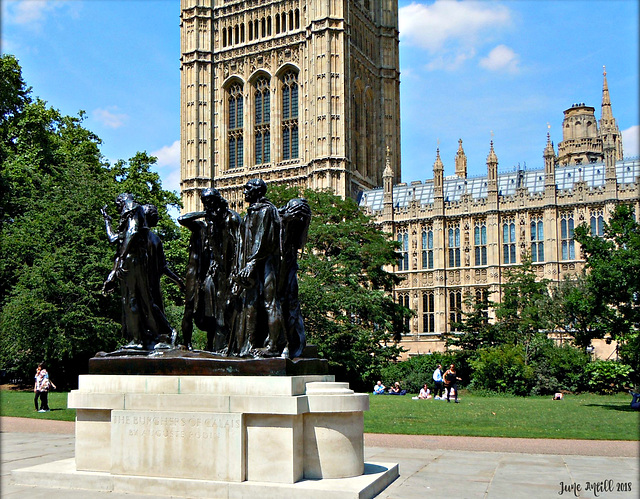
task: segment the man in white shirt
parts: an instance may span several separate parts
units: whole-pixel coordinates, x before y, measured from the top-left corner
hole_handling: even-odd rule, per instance
[[[443,390],[443,386],[442,367],[439,363],[433,374],[434,388],[434,399],[442,399]]]

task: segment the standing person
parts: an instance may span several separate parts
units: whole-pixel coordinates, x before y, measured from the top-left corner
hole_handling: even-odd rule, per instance
[[[56,386],[50,381],[48,373],[43,363],[40,363],[37,368],[35,379],[34,391],[35,395],[34,399],[35,409],[38,412],[47,412],[50,410],[48,404],[48,395],[49,387],[52,386],[55,390]],[[38,407],[38,399],[40,399],[40,410]]]
[[[458,397],[458,393],[457,382],[462,379],[457,376],[456,370],[454,364],[451,364],[449,369],[445,372],[444,377],[444,383],[445,389],[447,396],[447,402],[450,402],[450,396],[452,389],[455,394],[455,403],[459,403]]]
[[[434,388],[434,399],[442,399],[443,391],[443,377],[442,368],[441,364],[438,364],[436,369],[435,369],[433,374]]]

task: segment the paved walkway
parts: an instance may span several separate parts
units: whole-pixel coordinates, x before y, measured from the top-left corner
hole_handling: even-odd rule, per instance
[[[640,453],[637,442],[522,439],[389,435],[367,434],[365,438],[365,461],[399,462],[400,477],[379,495],[381,499],[441,498],[445,499],[474,498],[508,499],[531,498],[615,498],[634,499],[640,497]],[[2,472],[0,483],[0,498],[84,499],[89,496],[88,491],[21,486],[10,483],[11,470],[73,457],[74,453],[74,423],[31,419],[0,417]],[[90,498],[131,499],[147,499],[151,496],[90,492]],[[561,495],[561,484],[571,487],[580,486],[580,490],[568,489]],[[585,490],[595,483],[596,490]]]

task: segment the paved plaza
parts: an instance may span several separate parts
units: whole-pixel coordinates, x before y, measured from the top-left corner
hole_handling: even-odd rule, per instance
[[[459,499],[464,498],[615,498],[634,499],[640,496],[640,471],[638,442],[628,442],[522,439],[497,439],[493,438],[378,435],[366,434],[365,439],[365,461],[399,463],[400,477],[377,497],[398,499],[427,498]],[[130,499],[151,497],[107,492],[89,492],[77,489],[56,489],[15,485],[11,480],[12,470],[74,457],[74,423],[0,417],[2,470],[0,494],[2,498],[56,499],[115,498]],[[566,487],[561,495],[561,483]]]

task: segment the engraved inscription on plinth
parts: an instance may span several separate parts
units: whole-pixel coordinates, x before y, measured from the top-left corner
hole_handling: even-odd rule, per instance
[[[112,464],[111,473],[117,474],[185,478],[241,482],[245,479],[244,438],[242,414],[153,411],[131,411],[113,410],[111,416],[111,450]]]

